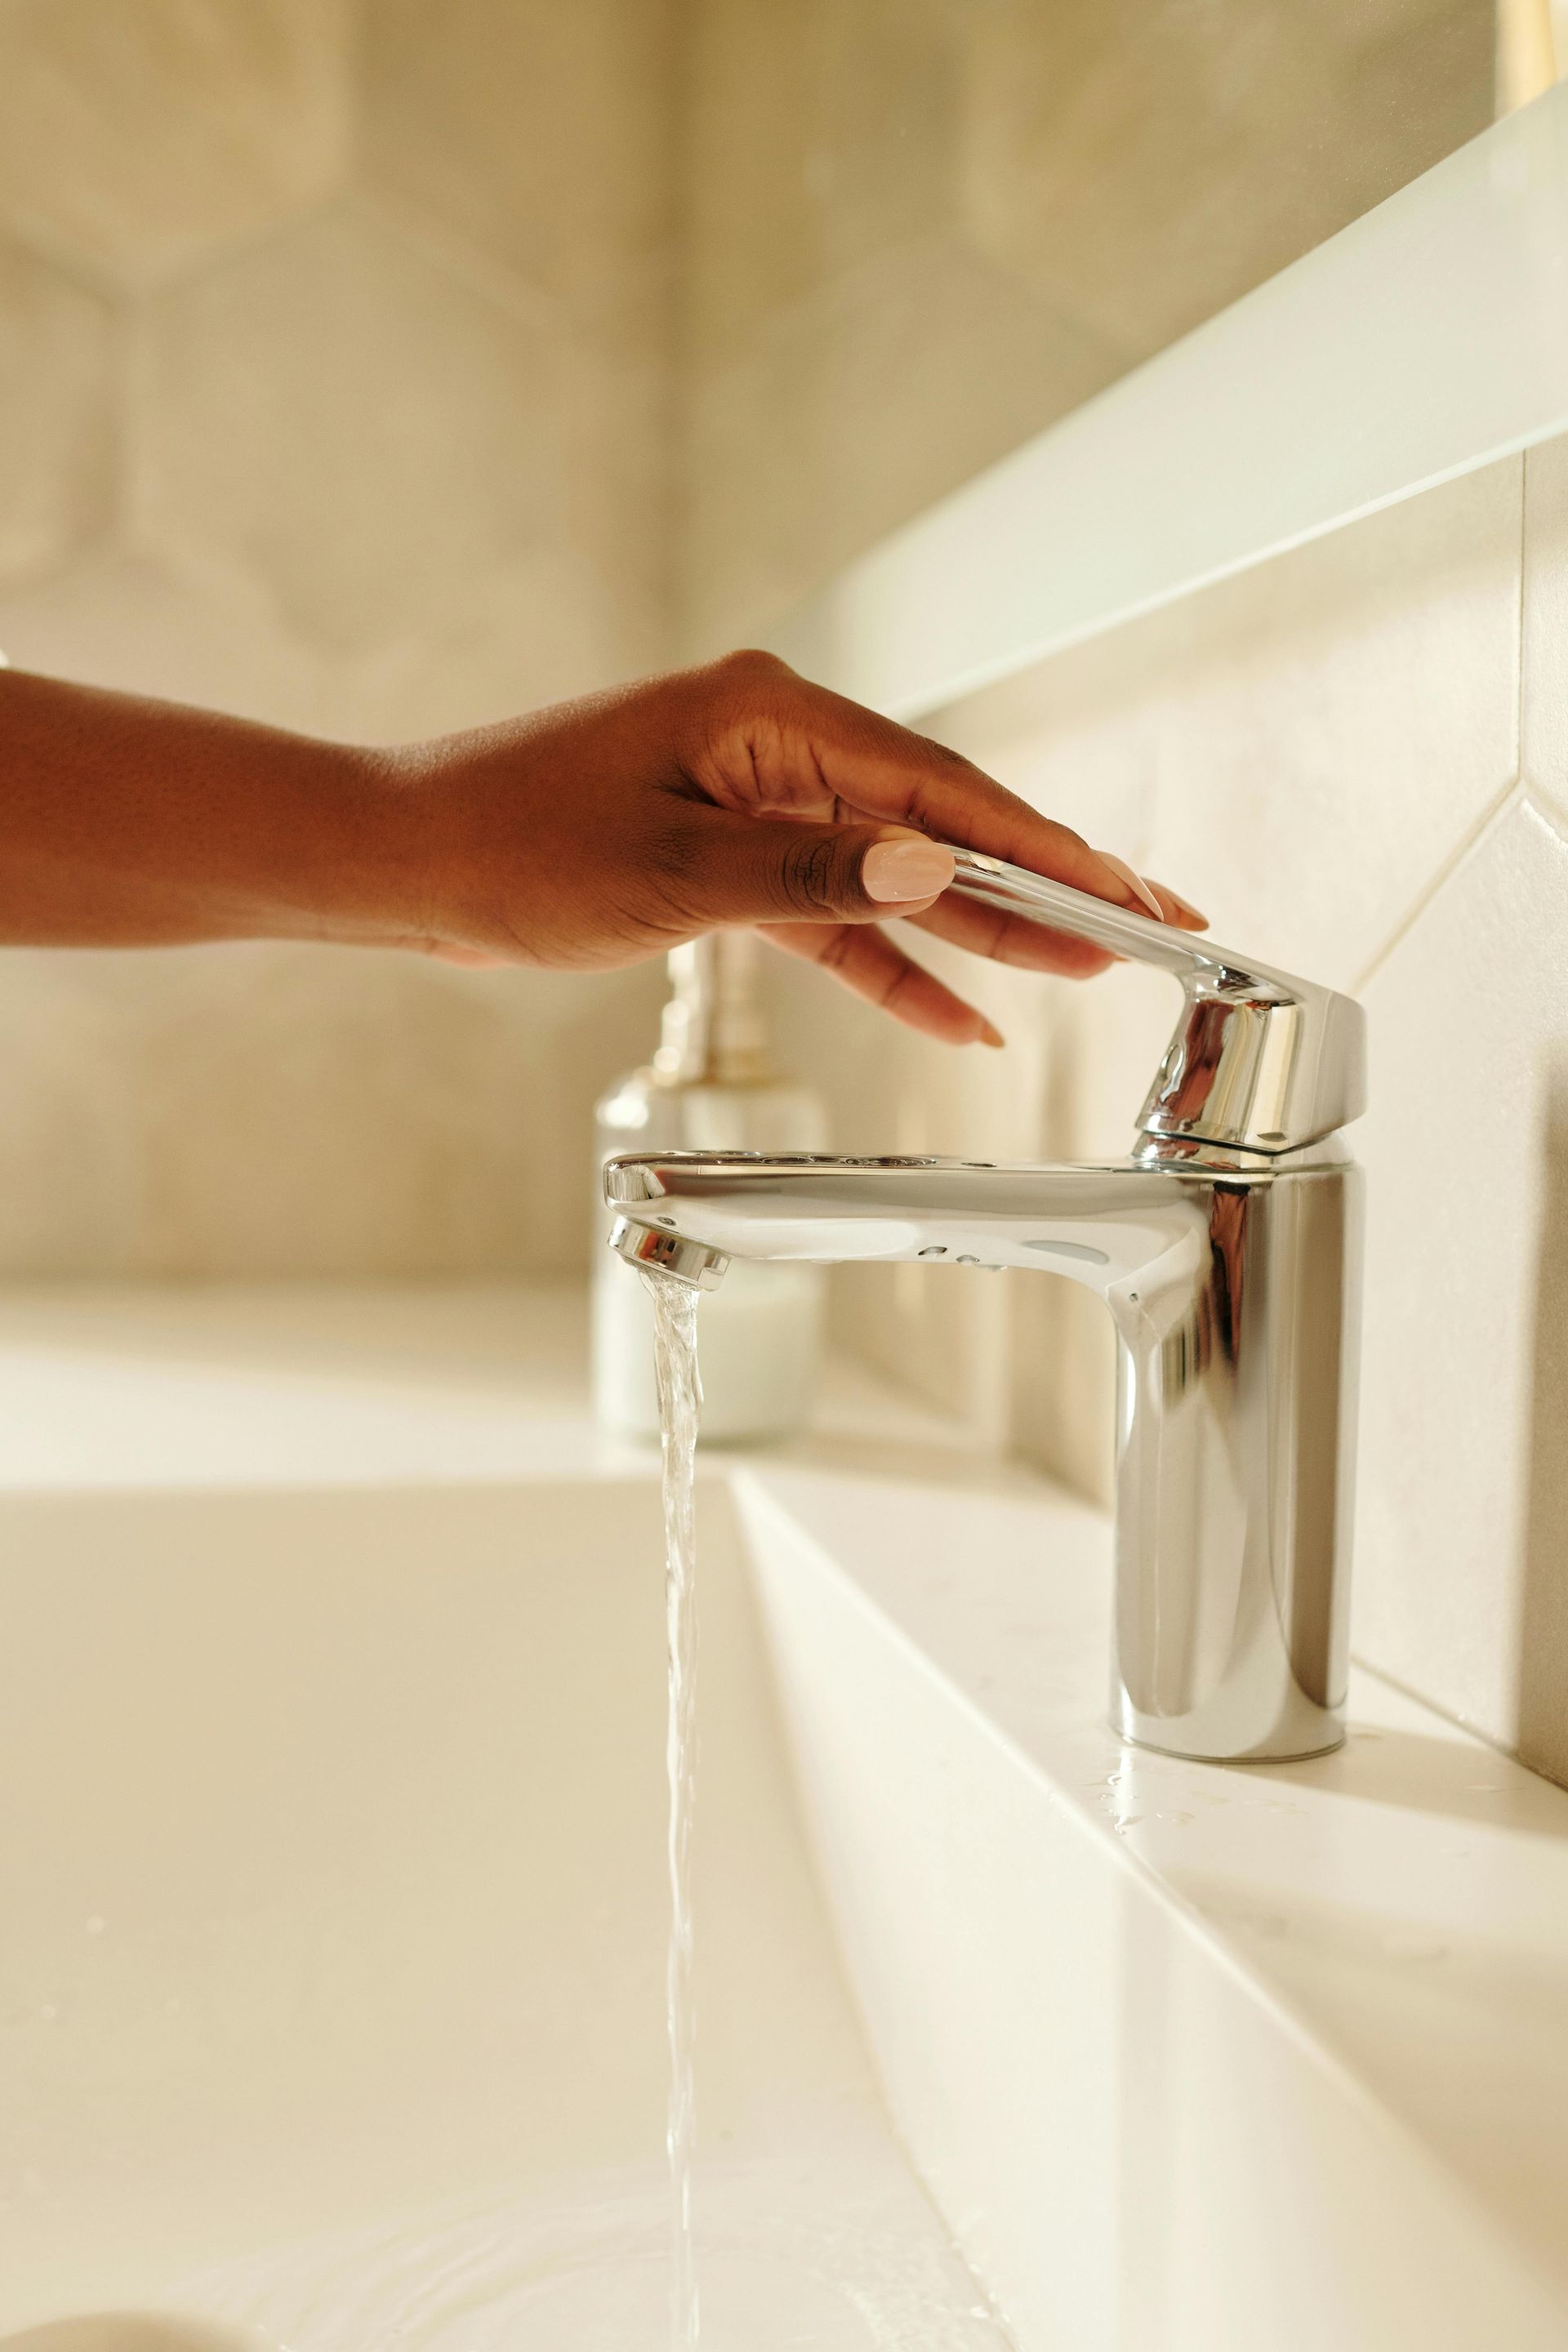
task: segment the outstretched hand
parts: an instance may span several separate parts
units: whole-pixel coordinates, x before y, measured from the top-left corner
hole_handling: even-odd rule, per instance
[[[905,1023],[951,1043],[1001,1042],[986,1018],[922,967],[880,926],[892,916],[1000,962],[1085,977],[1111,961],[1093,946],[945,892],[955,869],[944,842],[971,847],[1187,929],[1205,921],[1184,900],[1044,816],[952,751],[804,679],[773,656],[750,651],[476,734],[448,738],[394,756],[416,772],[441,853],[432,863],[426,949],[462,961],[505,961],[581,968],[626,963],[714,928],[752,925],[779,948],[810,960]]]
[[[293,938],[415,948],[453,959],[586,970],[631,963],[713,929],[751,925],[913,1026],[951,1042],[1001,1041],[984,1017],[912,959],[881,925],[894,916],[981,954],[1037,971],[1087,975],[1110,960],[1091,946],[945,892],[955,870],[946,842],[979,850],[1186,928],[1204,921],[1185,902],[1036,811],[951,751],[802,678],[772,656],[747,652],[498,726],[384,751],[324,742],[200,710],[0,669],[0,943],[131,947],[235,938]]]

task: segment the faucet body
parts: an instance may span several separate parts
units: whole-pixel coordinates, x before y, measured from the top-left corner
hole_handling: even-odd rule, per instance
[[[1330,1150],[1287,1168],[1144,1158],[1101,1165],[1005,1166],[942,1160],[678,1155],[610,1161],[605,1175],[626,1255],[700,1282],[731,1257],[922,1263],[1053,1271],[1100,1293],[1119,1333],[1116,1578],[1111,1705],[1115,1725],[1130,1739],[1184,1755],[1228,1759],[1298,1757],[1334,1747],[1342,1737],[1359,1279],[1360,1171]]]
[[[1360,1301],[1361,1177],[1333,1129],[1363,1107],[1360,1009],[1346,1000],[993,862],[967,857],[979,898],[1184,971],[1187,1008],[1144,1108],[1135,1155],[1105,1164],[1006,1165],[944,1160],[678,1154],[611,1160],[605,1179],[622,1256],[708,1287],[731,1258],[926,1263],[1051,1271],[1099,1291],[1119,1332],[1116,1569],[1111,1705],[1115,1725],[1127,1738],[1172,1753],[1219,1760],[1285,1759],[1326,1751],[1342,1739]]]

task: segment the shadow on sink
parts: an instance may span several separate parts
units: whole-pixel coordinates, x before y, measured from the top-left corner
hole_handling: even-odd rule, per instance
[[[65,2318],[0,2338],[0,2352],[279,2352],[273,2339],[258,2331],[166,2315],[122,2311]]]

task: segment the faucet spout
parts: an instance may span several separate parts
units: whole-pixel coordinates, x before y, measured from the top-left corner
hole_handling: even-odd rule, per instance
[[[1287,1158],[1163,1145],[1161,1155],[1090,1165],[1006,1166],[953,1160],[686,1154],[612,1160],[605,1168],[605,1198],[620,1217],[613,1239],[622,1255],[710,1286],[730,1258],[923,1263],[1055,1272],[1103,1296],[1119,1333],[1117,1562],[1112,1709],[1123,1736],[1164,1751],[1222,1760],[1278,1759],[1324,1751],[1342,1739],[1360,1233],[1360,1174],[1332,1140]]]

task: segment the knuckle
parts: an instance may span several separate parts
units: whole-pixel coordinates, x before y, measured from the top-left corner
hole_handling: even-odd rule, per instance
[[[646,827],[638,843],[638,853],[632,866],[632,892],[651,913],[685,919],[691,914],[700,854],[693,828],[680,814],[672,814],[665,822]]]
[[[726,653],[709,665],[708,675],[714,687],[727,696],[747,697],[775,689],[795,677],[786,663],[768,651],[755,647],[743,647]]]
[[[934,765],[948,766],[973,771],[973,763],[963,754],[937,739],[919,732],[914,739],[919,745],[922,755]]]
[[[900,1004],[917,980],[916,968],[906,960],[890,972],[878,1000],[882,1009],[890,1011]]]
[[[806,915],[820,915],[840,912],[843,898],[837,842],[829,837],[791,845],[783,862],[780,874],[787,901],[793,911]]]

